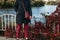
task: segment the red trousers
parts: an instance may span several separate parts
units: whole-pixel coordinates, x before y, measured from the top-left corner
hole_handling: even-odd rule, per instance
[[[22,24],[17,24],[16,33],[16,37],[19,38],[21,29]],[[24,24],[24,36],[25,38],[28,37],[28,32],[29,28],[28,24]]]

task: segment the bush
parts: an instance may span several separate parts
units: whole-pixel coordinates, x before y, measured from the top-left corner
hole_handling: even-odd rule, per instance
[[[13,8],[15,6],[13,4],[9,3],[5,3],[0,5],[1,7],[1,9],[9,8]]]
[[[8,3],[4,2],[2,5],[0,2],[0,9],[12,8],[14,8],[14,4],[10,3]],[[33,7],[37,7],[44,6],[45,3],[42,1],[38,1],[40,2],[35,2],[32,4],[30,5]]]
[[[52,2],[48,2],[47,5],[57,5],[57,2],[51,1]]]
[[[44,6],[45,3],[42,1],[38,2],[34,2],[32,5],[32,7],[37,7]]]

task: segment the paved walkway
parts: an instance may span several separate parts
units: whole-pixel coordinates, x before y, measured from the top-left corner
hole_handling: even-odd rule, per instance
[[[0,35],[0,40],[12,40],[16,40],[16,38],[8,38],[6,39],[6,37],[1,37]],[[24,40],[26,39],[22,39],[20,40]]]
[[[6,39],[6,37],[0,37],[0,40],[16,40],[15,38],[8,38]]]

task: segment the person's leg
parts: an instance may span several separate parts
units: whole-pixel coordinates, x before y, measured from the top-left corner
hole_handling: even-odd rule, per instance
[[[16,31],[16,38],[19,39],[21,27],[21,24],[17,24]]]
[[[24,24],[24,37],[27,39],[29,35],[28,32],[29,32],[29,28],[28,24]]]

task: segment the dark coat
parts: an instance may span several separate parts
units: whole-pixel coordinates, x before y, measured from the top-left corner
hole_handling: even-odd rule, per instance
[[[25,16],[25,14],[24,9],[22,4],[22,0],[16,0],[15,4],[15,8],[14,8],[17,14],[16,17],[16,22],[17,24],[28,23],[30,22],[30,19],[26,19]],[[23,0],[24,6],[26,11],[28,11],[30,16],[32,16],[31,6],[30,1],[31,0]]]

